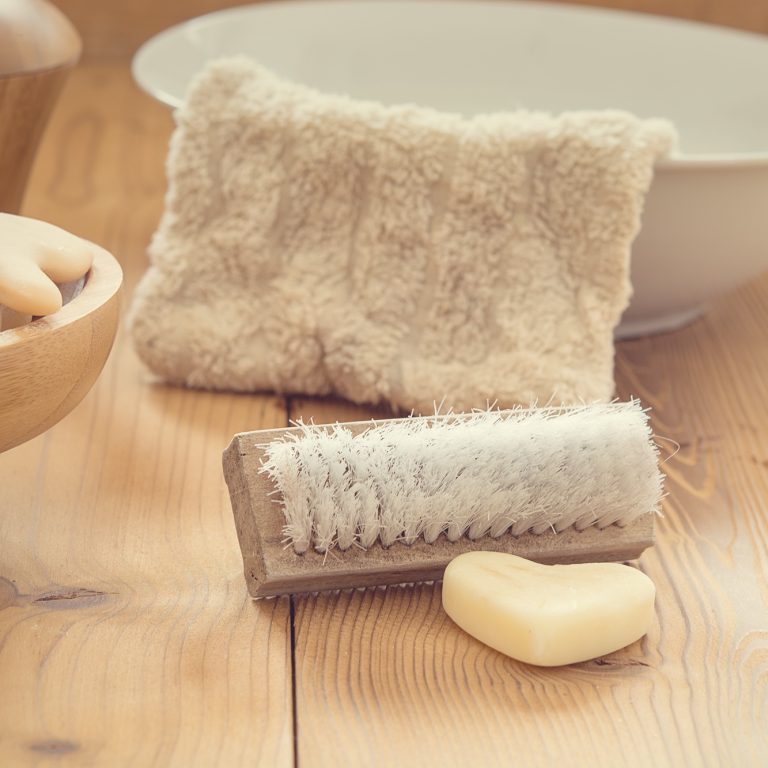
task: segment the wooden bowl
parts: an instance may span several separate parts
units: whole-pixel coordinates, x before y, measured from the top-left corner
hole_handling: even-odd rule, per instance
[[[82,291],[53,315],[37,319],[20,327],[0,332],[0,452],[7,450],[47,430],[72,410],[90,389],[103,367],[112,346],[117,327],[119,311],[119,290],[122,280],[122,270],[113,256],[99,247]]]

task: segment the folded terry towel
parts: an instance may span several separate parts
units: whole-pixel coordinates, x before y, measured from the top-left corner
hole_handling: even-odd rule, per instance
[[[151,266],[137,290],[131,323],[139,354],[150,368],[168,381],[206,388],[314,394],[336,393],[357,402],[388,401],[398,408],[431,411],[437,401],[457,409],[547,401],[566,402],[608,399],[613,395],[613,330],[630,298],[629,254],[656,159],[671,149],[675,131],[663,120],[641,120],[623,112],[574,112],[558,116],[521,111],[464,118],[413,106],[390,107],[317,92],[285,81],[247,59],[214,62],[195,80],[177,121],[168,161],[169,188],[164,215],[150,248]]]

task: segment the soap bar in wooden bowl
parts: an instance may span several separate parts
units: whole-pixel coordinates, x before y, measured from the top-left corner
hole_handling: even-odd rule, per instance
[[[654,583],[639,570],[619,563],[598,563],[563,565],[543,565],[506,553],[476,551],[460,555],[449,563],[444,575],[442,599],[445,611],[461,628],[485,644],[520,661],[541,666],[557,666],[579,662],[605,655],[628,645],[645,635],[653,618],[655,591]]]
[[[53,297],[52,314],[0,332],[0,453],[43,432],[64,417],[88,392],[106,361],[117,329],[119,301],[118,294],[122,279],[121,268],[113,256],[98,246],[75,239],[80,244],[72,254],[76,259],[55,259],[57,253],[44,248],[45,270],[34,275],[37,279],[33,284],[21,285],[21,292],[12,273],[16,262],[5,261],[7,294],[18,305],[15,309],[37,313],[41,308],[36,305],[29,307],[16,299],[36,299],[30,288],[45,286],[44,297]],[[10,248],[5,254],[35,253],[39,243],[36,237],[6,238],[9,229],[0,227],[0,247]],[[74,262],[74,274],[85,268],[88,274],[74,286],[81,290],[67,302],[69,291],[60,291],[49,278],[66,278],[72,274],[61,271],[61,264],[68,271]],[[81,247],[88,258],[85,267],[76,264]],[[48,226],[38,222],[31,225],[37,231]]]
[[[59,311],[63,305],[65,297],[59,284],[82,284],[84,277],[92,265],[96,246],[50,223],[30,218],[0,212],[0,303],[4,308],[30,317],[49,315]]]

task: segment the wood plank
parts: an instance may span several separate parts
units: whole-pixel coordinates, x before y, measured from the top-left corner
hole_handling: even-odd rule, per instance
[[[286,424],[286,407],[282,398],[193,392],[153,384],[137,360],[122,327],[108,365],[91,393],[70,415],[45,435],[0,456],[0,681],[0,765],[45,765],[54,757],[59,765],[293,765],[289,601],[254,602],[247,597],[228,496],[221,474],[220,454],[235,431]],[[106,246],[123,262],[128,294],[145,265],[144,250],[159,215],[164,189],[163,162],[171,124],[169,113],[138,92],[125,68],[87,67],[74,72],[44,142],[27,200],[26,213],[53,221]]]
[[[706,318],[681,332],[620,344],[617,359],[618,388],[621,396],[638,395],[652,407],[655,434],[677,441],[681,448],[673,457],[672,443],[662,442],[668,478],[664,517],[657,526],[657,546],[642,557],[640,566],[657,584],[657,621],[647,638],[603,659],[559,669],[538,669],[519,664],[481,645],[452,624],[440,607],[440,586],[393,587],[295,598],[297,755],[314,766],[335,765],[337,754],[326,745],[342,743],[349,763],[414,766],[438,762],[447,766],[589,764],[597,766],[762,765],[768,756],[768,449],[768,276],[719,304]],[[291,414],[320,422],[371,417],[369,410],[308,400],[291,403]]]

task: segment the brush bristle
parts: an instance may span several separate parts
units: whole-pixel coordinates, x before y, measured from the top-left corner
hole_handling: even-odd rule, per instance
[[[378,422],[356,436],[341,424],[329,428],[302,424],[300,434],[269,443],[262,469],[274,482],[285,517],[284,534],[298,554],[312,547],[319,552],[356,546],[367,548],[377,542],[386,547],[397,541],[409,544],[421,536],[430,544],[443,534],[452,542],[465,535],[472,539],[567,529],[627,524],[638,516],[658,512],[663,482],[647,416],[638,401],[559,408],[532,408]]]

